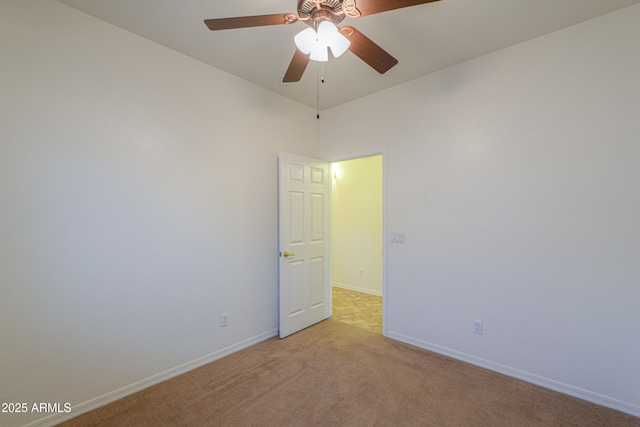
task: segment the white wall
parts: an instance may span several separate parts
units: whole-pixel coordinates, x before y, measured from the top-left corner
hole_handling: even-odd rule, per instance
[[[320,142],[328,159],[382,147],[387,149],[388,231],[405,231],[406,244],[388,244],[388,335],[640,416],[640,339],[640,262],[640,169],[637,162],[640,157],[640,56],[638,52],[640,4],[606,16],[453,67],[325,112]],[[476,319],[484,321],[484,336],[472,334],[472,322]]]
[[[74,414],[82,410],[274,334],[277,329],[278,288],[277,227],[277,152],[281,150],[316,155],[317,138],[301,139],[299,135],[317,135],[315,111],[50,0],[6,0],[0,3],[0,402],[71,402]],[[34,413],[15,415],[0,413],[1,426],[23,425],[49,415]],[[219,328],[218,314],[228,311],[230,326]]]
[[[382,178],[382,158],[380,155],[332,163],[332,171],[334,175],[332,181],[332,278],[334,286],[374,295],[382,296],[382,276],[383,272],[382,251],[383,247],[382,236],[383,225]]]

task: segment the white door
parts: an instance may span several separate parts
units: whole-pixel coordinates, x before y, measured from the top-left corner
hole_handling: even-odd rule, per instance
[[[279,156],[279,203],[280,281],[279,285],[280,303],[280,337],[283,338],[331,316],[330,258],[329,205],[330,184],[329,164],[323,161],[281,152]]]

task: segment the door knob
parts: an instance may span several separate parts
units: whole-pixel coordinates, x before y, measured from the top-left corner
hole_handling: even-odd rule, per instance
[[[293,257],[296,255],[293,253],[291,253],[287,251],[284,251],[283,255],[285,258],[289,257]]]

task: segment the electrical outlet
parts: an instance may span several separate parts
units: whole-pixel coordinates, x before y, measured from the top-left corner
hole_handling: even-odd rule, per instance
[[[479,335],[483,335],[483,322],[479,320],[474,320],[473,323],[473,333]]]
[[[363,277],[364,275],[364,269],[361,268],[359,271],[360,277]]]
[[[220,327],[224,327],[228,326],[228,313],[224,313],[219,315],[219,321]]]

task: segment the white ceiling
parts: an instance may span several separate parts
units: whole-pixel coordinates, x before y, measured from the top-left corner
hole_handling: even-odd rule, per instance
[[[341,24],[355,27],[399,60],[399,64],[382,76],[349,52],[324,64],[325,83],[320,86],[320,109],[329,108],[427,74],[446,67],[640,2],[640,0],[444,0],[355,19],[347,18]],[[317,63],[311,62],[300,82],[284,84],[280,81],[295,51],[293,36],[307,26],[301,23],[285,25],[211,32],[203,23],[204,19],[280,13],[296,13],[297,0],[231,0],[226,2],[215,0],[57,0],[65,4],[287,97],[315,108],[318,70]]]

